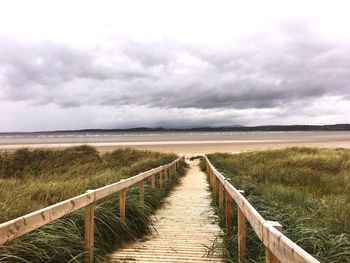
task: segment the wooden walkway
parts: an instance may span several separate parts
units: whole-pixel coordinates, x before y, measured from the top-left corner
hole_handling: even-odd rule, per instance
[[[168,204],[157,212],[155,216],[155,230],[153,233],[142,240],[128,244],[123,248],[116,251],[112,254],[112,261],[115,262],[205,262],[224,262],[219,256],[207,256],[208,247],[211,247],[216,237],[220,231],[216,217],[210,207],[210,194],[205,174],[199,169],[198,160],[189,161],[190,167],[181,184],[175,188],[168,199]]]

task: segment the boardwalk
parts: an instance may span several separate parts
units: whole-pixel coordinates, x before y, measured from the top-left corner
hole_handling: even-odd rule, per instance
[[[217,224],[217,220],[210,208],[210,194],[208,190],[208,185],[205,174],[199,170],[198,160],[190,162],[190,167],[180,186],[176,187],[169,198],[169,203],[163,208],[158,211],[156,215],[155,231],[143,240],[128,244],[123,248],[116,251],[112,254],[112,259],[116,262],[200,262],[223,262],[218,256],[206,257],[207,250],[206,246],[211,246],[220,229]]]

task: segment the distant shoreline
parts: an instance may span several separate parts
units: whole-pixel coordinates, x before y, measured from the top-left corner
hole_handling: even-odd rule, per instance
[[[179,128],[170,128],[156,127],[158,128],[141,127],[121,129],[91,129],[69,130],[40,131],[26,132],[0,132],[0,135],[13,134],[37,134],[60,133],[83,133],[90,132],[119,133],[128,132],[132,133],[145,132],[236,132],[255,132],[259,131],[263,132],[274,131],[316,131],[350,131],[350,124],[333,124],[329,125],[273,125],[251,126],[229,126],[225,127],[221,126],[215,127],[205,126],[201,127]]]

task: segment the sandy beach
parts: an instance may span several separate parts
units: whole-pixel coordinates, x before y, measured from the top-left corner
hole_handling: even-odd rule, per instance
[[[341,147],[350,148],[350,132],[344,131],[339,132],[248,132],[244,133],[238,132],[212,132],[190,133],[183,132],[179,133],[157,133],[101,134],[92,133],[80,134],[45,134],[5,135],[0,136],[0,150],[12,150],[20,148],[58,148],[82,145],[91,145],[98,148],[101,152],[110,151],[120,147],[130,147],[140,149],[189,155],[219,152],[227,152],[234,153],[258,150],[273,149],[296,146],[326,147],[335,148]]]

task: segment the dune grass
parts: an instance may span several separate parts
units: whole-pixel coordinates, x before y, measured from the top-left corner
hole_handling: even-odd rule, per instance
[[[0,216],[0,222],[6,221],[77,195],[83,193],[88,189],[94,189],[120,180],[172,161],[178,157],[172,154],[165,154],[127,149],[119,149],[111,153],[99,154],[93,147],[82,146],[60,150],[32,150],[22,149],[12,153],[0,153],[0,208],[2,212]],[[95,262],[105,262],[109,259],[106,255],[126,241],[137,238],[150,231],[152,224],[151,215],[163,204],[166,197],[172,187],[179,182],[180,176],[184,174],[184,164],[178,171],[172,175],[163,188],[152,189],[149,182],[145,181],[145,204],[139,203],[139,186],[131,187],[127,190],[126,215],[126,220],[120,220],[119,215],[119,195],[115,194],[97,202],[95,210]],[[0,262],[85,262],[86,256],[84,244],[84,209],[79,210],[38,229],[0,247]]]
[[[245,153],[235,155],[229,154],[213,154],[208,156],[211,161],[225,177],[229,177],[236,188],[244,190],[249,201],[266,220],[278,221],[283,225],[284,233],[291,239],[322,262],[350,262],[350,150],[341,149],[300,148],[294,147],[286,149]],[[249,226],[248,249],[249,262],[264,262],[264,248]],[[225,238],[225,245],[227,249],[227,257],[230,262],[237,262],[237,241],[236,230],[235,226],[229,236]],[[221,224],[224,228],[224,214],[217,209],[220,216]],[[236,221],[236,210],[233,206],[234,213],[233,217]]]

